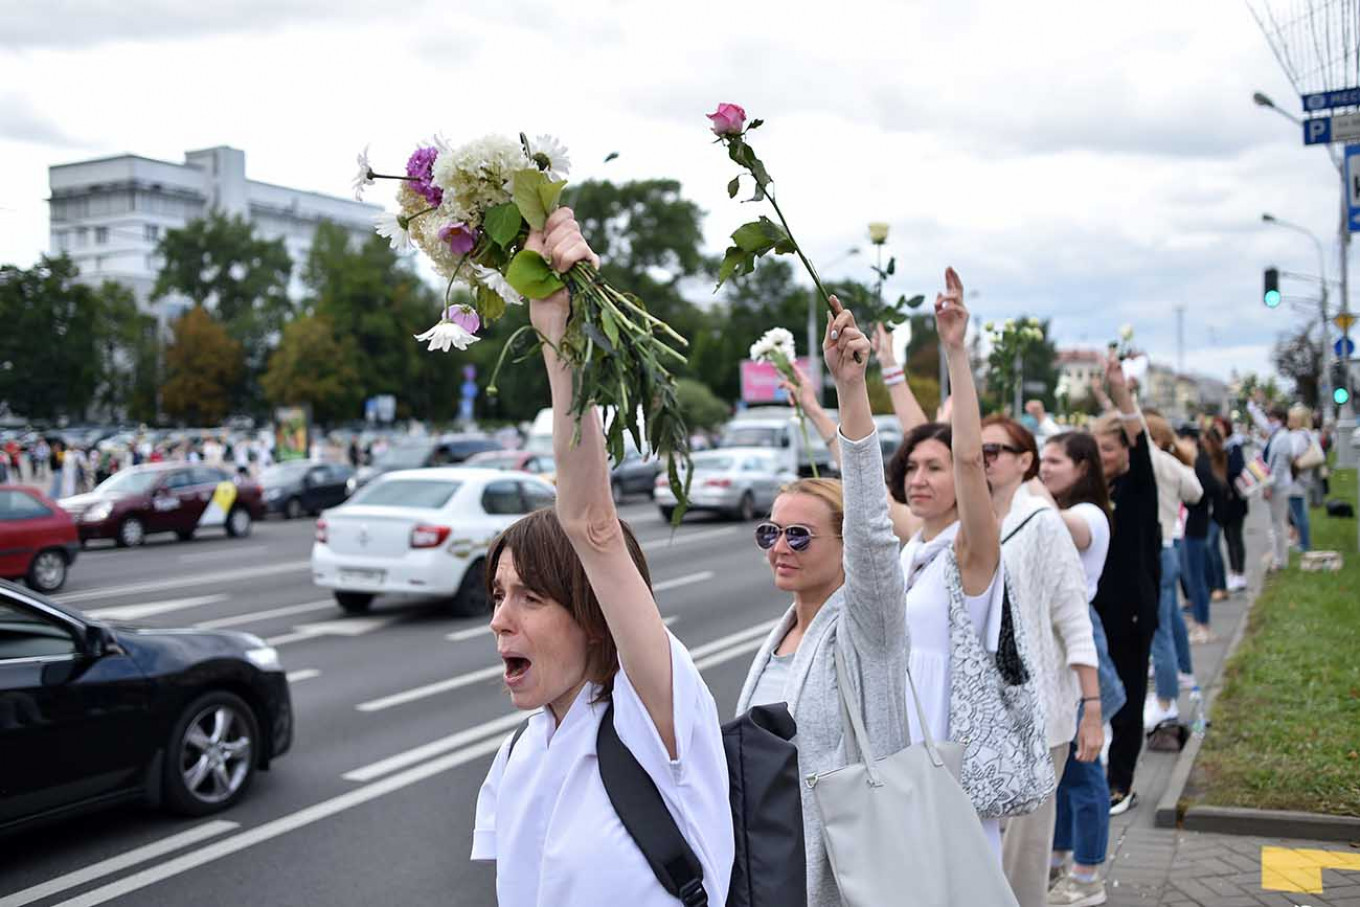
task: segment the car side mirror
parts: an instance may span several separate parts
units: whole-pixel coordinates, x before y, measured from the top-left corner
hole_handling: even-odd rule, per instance
[[[97,659],[103,656],[108,650],[112,635],[102,626],[97,624],[90,624],[86,628],[83,650],[82,654],[89,659]]]

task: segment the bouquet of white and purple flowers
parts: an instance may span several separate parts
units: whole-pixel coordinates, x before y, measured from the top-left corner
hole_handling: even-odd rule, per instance
[[[606,431],[609,454],[616,463],[625,459],[625,430],[637,446],[665,459],[681,515],[687,504],[687,486],[680,482],[676,459],[689,463],[688,433],[680,414],[672,368],[687,361],[668,341],[684,347],[686,341],[648,311],[641,300],[612,288],[589,263],[581,262],[559,275],[538,252],[524,246],[531,230],[542,230],[548,217],[559,205],[570,163],[565,147],[549,135],[529,141],[522,133],[518,142],[493,134],[456,148],[441,139],[416,149],[407,161],[405,175],[376,174],[364,150],[354,184],[356,198],[377,179],[399,180],[399,213],[379,215],[376,229],[398,250],[420,248],[447,283],[439,322],[415,339],[429,342],[429,350],[465,349],[478,340],[478,329],[501,318],[509,305],[546,297],[566,287],[572,296],[571,316],[558,352],[571,365],[576,376],[573,412],[578,421],[593,404],[614,411]],[[494,395],[496,377],[517,340],[534,329],[527,325],[508,338],[487,390]],[[464,287],[470,301],[455,303],[454,290]]]

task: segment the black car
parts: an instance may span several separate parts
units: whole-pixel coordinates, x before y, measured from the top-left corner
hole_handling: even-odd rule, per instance
[[[259,479],[268,513],[281,513],[291,520],[304,515],[314,515],[325,509],[342,503],[349,495],[348,483],[355,470],[347,464],[329,463],[313,460],[301,460],[279,463],[264,470]]]
[[[292,746],[293,720],[289,688],[275,651],[250,634],[225,631],[156,630],[95,622],[36,593],[0,579],[0,806],[0,834],[120,801],[141,800],[186,815],[201,816],[227,808],[244,796],[257,769],[266,769]]]
[[[446,435],[438,437],[421,437],[405,438],[391,444],[386,451],[376,457],[372,465],[359,468],[353,477],[349,489],[351,493],[384,473],[397,470],[461,464],[474,454],[503,449],[501,444],[486,435],[468,433]]]

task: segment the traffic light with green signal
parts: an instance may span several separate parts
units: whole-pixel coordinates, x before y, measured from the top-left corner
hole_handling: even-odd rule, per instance
[[[1266,307],[1273,309],[1279,306],[1282,300],[1281,294],[1279,290],[1279,271],[1275,268],[1269,268],[1264,271],[1264,289],[1263,300]]]
[[[1333,361],[1330,367],[1330,382],[1333,388],[1332,395],[1333,401],[1338,407],[1343,406],[1352,401],[1354,390],[1351,385],[1349,370],[1345,362]]]

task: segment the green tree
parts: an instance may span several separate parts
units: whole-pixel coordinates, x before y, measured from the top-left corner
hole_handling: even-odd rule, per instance
[[[292,269],[291,259],[282,239],[267,240],[256,236],[250,223],[240,216],[229,218],[216,212],[206,218],[193,221],[182,228],[168,230],[156,250],[164,262],[152,291],[152,301],[174,294],[181,294],[200,306],[210,308],[231,335],[245,350],[248,371],[232,403],[251,408],[258,403],[257,375],[262,372],[270,350],[295,307],[287,292]]]
[[[992,345],[988,357],[987,389],[990,393],[985,403],[996,409],[1004,409],[1013,405],[1017,379],[1026,384],[1042,384],[1043,389],[1032,391],[1022,387],[1021,400],[1040,399],[1048,410],[1057,410],[1055,395],[1059,375],[1056,346],[1049,335],[1050,322],[1024,316],[995,325],[995,330],[990,329]],[[1018,351],[1021,367],[1018,375],[1014,364]],[[1017,419],[1020,413],[1012,413]]]
[[[97,339],[99,378],[96,403],[107,412],[123,415],[135,421],[150,422],[156,419],[156,400],[159,364],[159,341],[156,318],[139,310],[135,295],[126,286],[107,280],[94,291],[100,327]]]
[[[730,416],[730,407],[712,392],[707,385],[694,379],[682,378],[677,380],[676,394],[683,417],[687,425],[692,429],[711,430],[719,428]]]
[[[310,404],[314,419],[323,425],[358,418],[363,395],[359,372],[355,364],[355,346],[351,337],[338,338],[328,318],[313,315],[296,318],[285,327],[279,344],[270,357],[267,369],[260,379],[267,400],[274,406]]]
[[[1323,352],[1310,336],[1310,326],[1304,326],[1294,333],[1281,336],[1277,341],[1272,351],[1273,363],[1280,375],[1294,381],[1295,394],[1299,401],[1311,408],[1318,407],[1320,386],[1324,365]]]
[[[101,319],[99,300],[93,288],[77,282],[78,269],[68,256],[44,257],[32,268],[24,269],[8,265],[0,267],[0,345],[0,399],[14,412],[34,420],[49,420],[64,417],[82,419],[93,402],[100,375],[99,334],[106,326]]]
[[[172,325],[172,338],[165,352],[166,380],[162,389],[162,406],[168,417],[186,424],[206,426],[219,424],[230,412],[234,393],[243,377],[245,365],[242,345],[202,306],[193,306]]]

